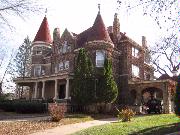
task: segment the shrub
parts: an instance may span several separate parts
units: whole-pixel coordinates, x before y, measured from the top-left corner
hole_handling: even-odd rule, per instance
[[[64,119],[64,115],[66,110],[66,106],[63,104],[58,105],[57,103],[51,103],[53,104],[49,104],[48,109],[50,115],[52,119],[52,121],[56,121],[57,122],[61,120],[63,117]]]
[[[126,107],[120,111],[121,110],[117,109],[118,111],[118,115],[117,115],[119,120],[122,120],[122,122],[126,122],[131,120],[132,117],[134,117],[135,113],[133,110],[128,107]]]

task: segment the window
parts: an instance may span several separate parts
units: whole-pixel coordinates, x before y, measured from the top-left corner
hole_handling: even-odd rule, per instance
[[[105,55],[105,51],[97,50],[96,53],[96,67],[103,67],[104,65]]]
[[[38,50],[36,51],[36,55],[41,55],[42,53],[42,51]]]
[[[144,80],[150,80],[151,78],[150,74],[146,73],[144,73]]]
[[[67,51],[70,52],[71,50],[71,46],[69,44],[67,47]]]
[[[56,64],[55,69],[55,73],[58,73],[58,69]]]
[[[64,70],[64,66],[63,62],[60,62],[59,65],[59,71],[60,71]]]
[[[67,51],[67,45],[65,43],[63,46],[63,53],[66,53]]]
[[[135,65],[132,65],[132,76],[139,77],[139,67]]]
[[[63,46],[60,46],[59,50],[61,54],[62,52],[63,54]]]
[[[65,64],[65,69],[69,69],[69,61],[66,61]]]
[[[45,70],[43,68],[42,73],[42,75],[45,75]]]
[[[64,41],[63,48],[63,53],[66,53],[67,51],[67,46],[68,48],[67,41]]]
[[[42,66],[38,65],[34,67],[34,76],[40,76],[41,74],[41,67]]]
[[[133,47],[132,48],[132,56],[136,57],[137,58],[138,58],[139,52],[139,50],[137,48]]]

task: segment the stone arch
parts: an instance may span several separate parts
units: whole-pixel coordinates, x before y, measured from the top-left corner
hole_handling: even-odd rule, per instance
[[[163,90],[156,87],[148,87],[146,88],[141,91],[142,101],[140,102],[145,103],[149,100],[149,98],[150,100],[152,96],[157,99],[162,101],[163,99]]]

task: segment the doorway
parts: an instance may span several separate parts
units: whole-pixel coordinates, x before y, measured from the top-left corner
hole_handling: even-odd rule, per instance
[[[59,99],[64,99],[65,97],[65,84],[61,85],[60,84],[59,91]]]

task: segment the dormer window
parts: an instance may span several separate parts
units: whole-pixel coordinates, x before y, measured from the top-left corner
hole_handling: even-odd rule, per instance
[[[139,67],[135,65],[132,65],[132,76],[135,77],[139,77]]]
[[[64,41],[63,48],[63,53],[66,53],[67,51],[67,46],[68,48],[67,41]]]
[[[105,55],[105,51],[100,50],[96,50],[96,67],[103,67],[104,65]]]
[[[38,50],[36,51],[36,55],[41,55],[42,53],[42,51]]]
[[[138,58],[139,56],[139,50],[137,48],[133,47],[132,48],[132,56]]]

